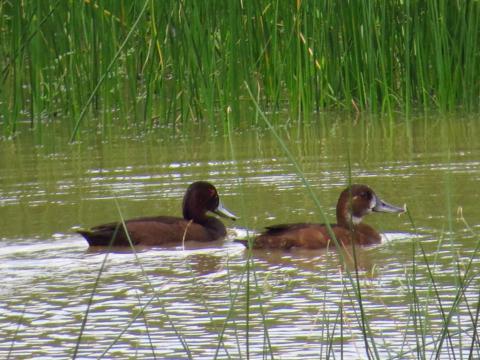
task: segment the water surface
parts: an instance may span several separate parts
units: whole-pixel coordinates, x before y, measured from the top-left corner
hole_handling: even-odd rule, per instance
[[[361,310],[355,297],[350,276],[361,284],[363,305],[371,334],[367,350],[383,358],[416,358],[419,339],[412,324],[424,321],[427,357],[442,339],[442,313],[449,314],[461,276],[472,260],[468,275],[469,283],[450,320],[450,338],[442,343],[441,358],[455,357],[448,349],[455,349],[456,355],[480,357],[478,335],[472,339],[479,289],[479,260],[474,250],[478,243],[480,152],[478,119],[468,117],[400,120],[384,126],[377,119],[322,116],[306,127],[278,127],[278,131],[302,169],[331,222],[337,197],[349,180],[370,185],[385,200],[396,205],[408,204],[414,223],[406,216],[375,214],[365,220],[384,233],[384,243],[356,250],[358,279],[349,254],[333,250],[274,252],[253,251],[250,273],[246,269],[248,254],[234,239],[258,231],[270,224],[301,221],[323,221],[294,167],[269,131],[245,128],[230,134],[201,125],[183,133],[171,128],[160,129],[149,135],[136,135],[134,131],[114,133],[107,141],[84,133],[80,143],[68,144],[68,134],[50,127],[40,135],[26,131],[16,138],[0,143],[0,272],[4,283],[0,290],[0,358],[64,358],[73,356],[91,294],[96,289],[77,353],[79,358],[96,358],[106,351],[106,358],[207,358],[256,358],[271,357],[287,359],[324,358],[367,358],[360,317]],[[185,249],[178,247],[107,252],[89,250],[86,242],[71,230],[75,226],[88,226],[134,216],[161,214],[180,214],[181,199],[188,184],[200,179],[215,183],[225,205],[241,217],[236,223],[224,221],[229,228],[228,239],[204,246],[191,244]],[[429,318],[416,319],[410,314],[416,303]],[[417,304],[412,298],[412,278],[416,279]],[[457,219],[459,207],[468,225]]]

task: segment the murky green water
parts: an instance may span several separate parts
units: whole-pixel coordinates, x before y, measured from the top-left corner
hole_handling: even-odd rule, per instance
[[[0,271],[3,283],[0,289],[0,358],[61,358],[72,357],[92,290],[103,261],[106,265],[98,284],[78,352],[78,358],[96,358],[107,350],[106,358],[186,358],[189,351],[194,359],[227,358],[263,358],[269,342],[275,358],[290,359],[325,358],[367,358],[357,303],[337,251],[254,252],[255,273],[245,273],[247,254],[243,247],[231,240],[269,224],[300,221],[321,221],[314,204],[284,153],[269,132],[246,128],[227,137],[222,131],[199,127],[182,135],[175,129],[159,129],[155,134],[143,137],[122,133],[105,142],[91,136],[78,144],[67,145],[68,134],[47,128],[42,135],[25,133],[14,140],[0,142]],[[408,204],[416,229],[407,217],[376,213],[365,220],[386,234],[384,244],[358,250],[359,276],[364,307],[374,341],[369,341],[370,351],[382,357],[415,358],[418,338],[413,330],[412,259],[416,260],[416,288],[420,308],[427,312],[425,336],[427,357],[442,337],[442,310],[447,316],[454,302],[460,276],[473,258],[468,284],[450,320],[449,337],[442,345],[441,358],[453,358],[451,351],[480,358],[479,340],[473,329],[478,303],[480,262],[474,250],[479,240],[480,126],[476,118],[438,119],[413,119],[409,124],[403,121],[385,126],[373,119],[325,118],[319,124],[301,128],[277,128],[297,160],[333,222],[335,201],[348,181],[350,160],[352,181],[369,185],[386,200],[397,205]],[[138,254],[141,267],[131,251],[110,253],[89,251],[85,240],[70,231],[73,226],[88,226],[119,219],[115,198],[124,217],[160,214],[180,214],[181,199],[188,184],[201,178],[216,184],[225,205],[242,218],[236,223],[226,222],[231,234],[227,240],[204,247],[195,244],[184,250],[178,248],[141,250]],[[251,281],[248,348],[246,340],[246,280]],[[425,260],[417,245],[412,255],[414,241],[423,244],[435,284],[429,278]],[[456,218],[460,205],[471,230]],[[139,310],[152,299],[141,316],[135,318]]]

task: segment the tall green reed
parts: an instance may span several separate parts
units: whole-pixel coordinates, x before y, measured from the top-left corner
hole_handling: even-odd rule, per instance
[[[339,252],[339,258],[345,270],[345,274],[346,280],[351,287],[352,293],[347,290],[348,297],[355,300],[359,306],[359,314],[356,314],[357,320],[361,328],[367,355],[370,358],[379,358],[375,337],[370,327],[368,319],[363,305],[362,294],[362,287],[360,282],[356,251],[354,242],[352,245],[352,254],[347,250],[343,253],[344,247],[336,238],[334,234],[319,200],[303,172],[301,167],[290,151],[287,145],[280,136],[260,108],[247,84],[245,84],[247,90],[253,103],[259,114],[270,130],[294,168],[297,175],[301,180],[313,202],[321,220],[326,226],[327,231],[332,240],[333,245]],[[352,257],[354,268],[353,273],[350,269],[346,261],[348,257]],[[348,164],[349,174],[348,178],[351,182],[350,163]]]
[[[12,337],[11,343],[9,348],[7,356],[7,360],[8,360],[13,357],[12,356],[12,355],[17,337],[20,331],[25,316],[25,312],[27,308],[28,303],[25,303],[21,314],[18,319],[17,324],[15,331],[15,332]]]
[[[28,0],[21,2],[1,2],[0,7],[0,66],[1,71],[0,104],[3,135],[14,134],[20,121],[40,129],[42,123],[58,116],[73,132],[81,112],[96,120],[79,124],[83,127],[105,125],[135,126],[146,130],[158,125],[202,120],[217,121],[216,112],[229,108],[235,123],[242,121],[242,102],[246,95],[243,84],[262,89],[260,104],[271,111],[288,110],[297,122],[309,121],[310,112],[334,108],[388,114],[398,110],[408,112],[416,109],[449,111],[459,109],[478,111],[478,97],[480,93],[479,56],[480,4],[476,2],[421,1],[306,2],[285,3],[277,0],[226,2],[215,0],[196,2],[167,0],[139,2],[109,1],[57,2],[51,3]],[[144,5],[148,9],[137,23]]]

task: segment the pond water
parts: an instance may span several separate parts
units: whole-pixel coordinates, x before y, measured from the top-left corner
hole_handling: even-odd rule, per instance
[[[383,125],[378,119],[323,115],[307,126],[276,128],[302,169],[330,220],[334,221],[336,199],[349,181],[368,184],[386,201],[401,206],[406,203],[412,217],[377,213],[366,218],[366,222],[383,232],[383,244],[356,249],[357,269],[349,259],[352,254],[335,250],[274,252],[255,251],[251,254],[232,239],[244,237],[274,223],[324,221],[294,167],[270,131],[247,127],[227,135],[223,130],[197,125],[191,129],[161,128],[148,135],[127,132],[95,136],[84,134],[80,143],[68,144],[68,133],[52,124],[39,134],[25,131],[15,139],[0,142],[0,271],[3,283],[0,289],[0,358],[64,358],[73,357],[91,295],[95,290],[76,355],[80,358],[116,358],[209,359],[270,358],[293,359],[329,358],[368,359],[367,351],[377,358],[417,358],[419,344],[426,358],[439,352],[439,358],[480,357],[480,343],[475,328],[479,310],[480,263],[476,249],[479,243],[480,122],[473,117],[404,119]],[[199,179],[211,181],[217,188],[224,204],[241,218],[236,222],[224,221],[229,229],[228,239],[210,244],[120,251],[89,250],[86,241],[72,231],[74,226],[86,227],[119,219],[158,214],[180,215],[181,198],[188,184]],[[362,310],[367,320],[367,341],[362,333]],[[361,288],[362,307],[354,295],[354,284]],[[464,279],[464,290],[456,297]]]

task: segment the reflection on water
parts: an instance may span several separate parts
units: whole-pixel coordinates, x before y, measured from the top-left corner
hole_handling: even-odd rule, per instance
[[[248,250],[232,240],[249,235],[267,225],[280,222],[323,221],[290,164],[269,134],[245,131],[228,140],[201,133],[170,141],[133,141],[63,145],[58,142],[54,150],[34,146],[28,137],[0,145],[0,271],[3,280],[0,289],[0,358],[72,358],[91,294],[95,288],[77,358],[96,358],[107,350],[106,358],[188,358],[247,358],[246,322],[249,317],[248,350],[252,358],[260,358],[271,351],[276,359],[326,358],[367,358],[367,351],[375,357],[416,358],[420,332],[425,332],[426,357],[431,357],[443,336],[442,310],[450,320],[449,335],[439,352],[441,358],[448,357],[450,347],[467,357],[472,347],[472,358],[480,357],[479,340],[472,338],[479,287],[479,257],[474,251],[478,243],[479,194],[476,189],[480,175],[478,132],[476,122],[420,122],[398,123],[393,137],[380,126],[364,123],[352,128],[348,122],[332,121],[313,128],[282,132],[331,220],[339,192],[347,185],[347,159],[350,155],[352,176],[356,182],[368,183],[382,196],[396,203],[407,203],[416,226],[405,216],[373,214],[365,220],[384,233],[384,243],[372,247],[281,252],[253,251],[250,263]],[[90,226],[120,218],[113,198],[117,199],[124,217],[160,214],[178,215],[186,185],[197,179],[211,180],[217,187],[225,204],[242,217],[223,242],[146,249],[89,249],[84,239],[70,231],[73,225]],[[361,330],[361,311],[365,312],[371,332],[367,350]],[[456,207],[461,206],[471,229],[456,220]],[[466,283],[461,299],[455,296],[468,268]],[[354,296],[360,284],[362,308]]]

